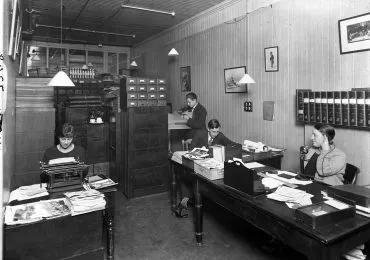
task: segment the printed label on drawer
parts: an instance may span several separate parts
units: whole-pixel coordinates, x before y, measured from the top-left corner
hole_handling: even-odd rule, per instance
[[[165,84],[165,80],[163,79],[158,79],[158,84]]]
[[[130,91],[136,91],[136,86],[133,86],[129,85],[128,87],[127,85],[127,90]]]
[[[166,97],[166,94],[158,94],[158,98],[163,99],[167,98]]]
[[[149,94],[149,98],[152,99],[156,99],[157,97],[157,95],[155,94]]]
[[[164,86],[159,86],[158,89],[158,91],[165,91],[166,89],[166,87]]]
[[[156,91],[156,87],[148,87],[148,91]]]
[[[146,91],[146,86],[139,86],[138,89],[140,91]]]
[[[135,82],[135,80],[133,79],[129,79],[129,81],[127,81],[131,84],[134,84]]]
[[[139,94],[139,99],[147,99],[147,94]]]
[[[146,79],[145,78],[141,78],[137,80],[138,82],[138,84],[146,84]]]
[[[149,84],[156,84],[156,80],[152,79],[150,79],[149,82]]]
[[[128,106],[137,106],[137,101],[130,101],[132,100],[128,101]]]

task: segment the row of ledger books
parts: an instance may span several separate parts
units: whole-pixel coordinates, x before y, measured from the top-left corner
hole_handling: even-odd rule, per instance
[[[308,123],[326,123],[338,126],[347,126],[363,128],[370,128],[370,91],[357,90],[347,91],[316,91],[297,89],[297,121]]]
[[[104,198],[104,194],[96,190],[91,189],[93,190],[88,190],[71,192],[67,192],[64,194],[71,209],[71,214],[72,216],[86,213],[94,211],[101,210],[105,208],[106,202]]]
[[[45,219],[54,218],[63,216],[71,214],[71,212],[67,202],[65,198],[61,198],[59,199],[47,200],[24,204],[13,206],[6,206],[5,213],[5,217],[4,221],[6,225],[10,225],[23,224],[35,222]]]

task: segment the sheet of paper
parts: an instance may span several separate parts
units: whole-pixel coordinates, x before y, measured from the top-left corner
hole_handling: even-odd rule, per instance
[[[248,163],[243,164],[249,169],[259,168],[262,167],[266,167],[266,166],[260,163],[256,162],[252,162]]]
[[[336,208],[340,210],[345,209],[349,207],[349,205],[334,199],[332,199],[324,201],[324,203],[331,206]]]

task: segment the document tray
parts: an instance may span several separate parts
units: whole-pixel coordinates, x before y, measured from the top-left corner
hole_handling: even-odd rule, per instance
[[[228,162],[224,161],[224,184],[243,192],[244,192],[250,195],[256,195],[264,193],[265,189],[262,183],[262,177],[258,176],[256,171],[252,169],[247,168],[241,163],[236,161]]]

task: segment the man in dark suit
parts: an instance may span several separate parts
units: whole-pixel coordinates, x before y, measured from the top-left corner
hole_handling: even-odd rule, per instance
[[[182,112],[182,117],[187,120],[187,125],[192,128],[191,129],[190,133],[188,134],[187,138],[193,138],[197,131],[206,130],[206,127],[205,122],[207,114],[207,110],[197,101],[197,96],[195,93],[191,92],[186,95],[186,101],[188,106],[187,111]]]
[[[208,123],[208,131],[206,130],[197,131],[194,136],[191,142],[191,148],[199,147],[199,148],[204,146],[207,147],[213,145],[221,145],[225,146],[232,145],[230,146],[239,145],[229,139],[221,132],[220,131],[220,126],[221,128],[219,121],[216,119],[211,119]]]

